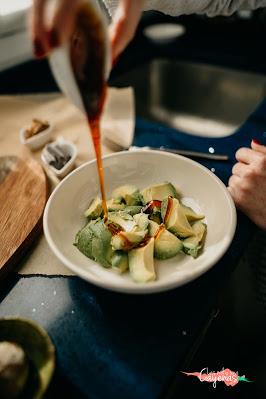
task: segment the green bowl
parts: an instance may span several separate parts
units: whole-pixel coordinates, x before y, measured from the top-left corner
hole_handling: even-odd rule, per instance
[[[16,343],[21,346],[27,356],[29,363],[29,375],[22,395],[19,396],[19,399],[41,399],[47,389],[53,374],[55,366],[55,349],[50,338],[44,329],[31,320],[18,317],[5,317],[0,319],[0,341],[7,341]]]

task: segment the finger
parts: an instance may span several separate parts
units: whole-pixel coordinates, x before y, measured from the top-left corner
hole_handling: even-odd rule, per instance
[[[228,189],[235,203],[235,204],[238,208],[243,210],[246,205],[248,198],[247,200],[247,195],[245,191],[242,186],[242,181],[243,179],[238,176],[234,175],[232,175],[229,180],[228,185]]]
[[[232,187],[230,188],[234,189],[240,186],[241,180],[241,178],[240,177],[236,175],[232,175],[229,179],[228,183],[228,187]]]
[[[229,186],[227,188],[232,198],[234,199],[234,191],[233,187]]]
[[[266,154],[266,146],[262,145],[258,140],[253,139],[251,143],[251,148],[256,151],[260,152],[264,154]]]
[[[31,37],[32,37],[35,56],[38,58],[44,57],[48,50],[48,45],[46,37],[45,30],[44,12],[46,0],[34,0],[31,15],[31,20],[30,24],[31,28]]]
[[[133,1],[129,0],[121,0],[118,8],[115,14],[113,23],[110,25],[109,31],[111,42],[113,54],[113,59],[116,59],[120,54],[126,47],[133,38],[139,22],[141,16],[144,0],[137,0]]]
[[[258,159],[258,153],[255,151],[249,148],[240,148],[236,153],[236,159],[240,162],[242,162],[246,164],[250,164],[257,161]]]
[[[239,162],[235,164],[232,169],[232,174],[237,176],[239,177],[243,177],[247,174],[247,170],[249,167],[249,165],[247,165],[241,162]]]
[[[49,50],[57,47],[69,38],[73,32],[76,16],[79,8],[80,2],[77,0],[61,0],[57,8],[53,18],[48,33]]]

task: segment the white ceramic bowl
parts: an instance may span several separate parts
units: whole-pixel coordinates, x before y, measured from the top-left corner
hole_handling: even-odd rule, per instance
[[[22,144],[27,146],[27,147],[33,151],[34,151],[42,147],[47,143],[49,142],[52,136],[53,128],[54,127],[50,124],[48,128],[47,128],[41,132],[29,138],[26,138],[25,135],[27,128],[25,127],[20,130],[20,140]]]
[[[128,274],[119,275],[110,269],[106,269],[84,256],[73,244],[76,232],[83,227],[86,221],[83,213],[91,199],[99,194],[98,180],[96,162],[92,161],[78,168],[62,181],[52,194],[47,204],[44,214],[44,232],[50,248],[62,263],[79,276],[96,285],[116,291],[139,294],[157,292],[171,289],[182,285],[200,276],[213,266],[227,250],[233,238],[236,225],[236,210],[230,195],[223,183],[210,171],[196,162],[182,156],[154,151],[118,152],[104,158],[104,164],[107,199],[114,188],[127,183],[133,184],[141,189],[152,184],[164,181],[169,181],[180,188],[188,203],[205,214],[208,231],[204,251],[197,259],[181,254],[166,261],[156,261],[157,281],[144,284],[138,284],[133,281]]]

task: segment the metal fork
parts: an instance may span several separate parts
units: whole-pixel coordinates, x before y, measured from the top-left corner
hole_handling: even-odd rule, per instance
[[[127,148],[119,144],[108,137],[104,137],[104,139],[103,140],[110,149],[116,151],[120,151],[127,150],[132,151],[141,149],[145,150],[155,150],[164,152],[168,152],[185,156],[187,157],[196,158],[206,159],[220,161],[227,161],[229,160],[229,156],[224,154],[214,154],[194,151],[178,149],[167,148],[167,147],[162,146],[158,148],[156,147],[147,146],[143,147],[131,146]]]

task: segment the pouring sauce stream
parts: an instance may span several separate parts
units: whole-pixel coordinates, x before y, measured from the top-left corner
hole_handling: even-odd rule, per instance
[[[104,211],[104,220],[107,221],[108,213],[106,201],[103,165],[102,160],[100,122],[106,96],[107,89],[105,67],[106,69],[106,40],[102,25],[101,19],[93,7],[87,3],[80,6],[76,21],[76,27],[71,39],[70,46],[70,54],[71,62],[74,74],[80,93],[87,118],[96,156],[98,173],[102,200],[102,204]]]

